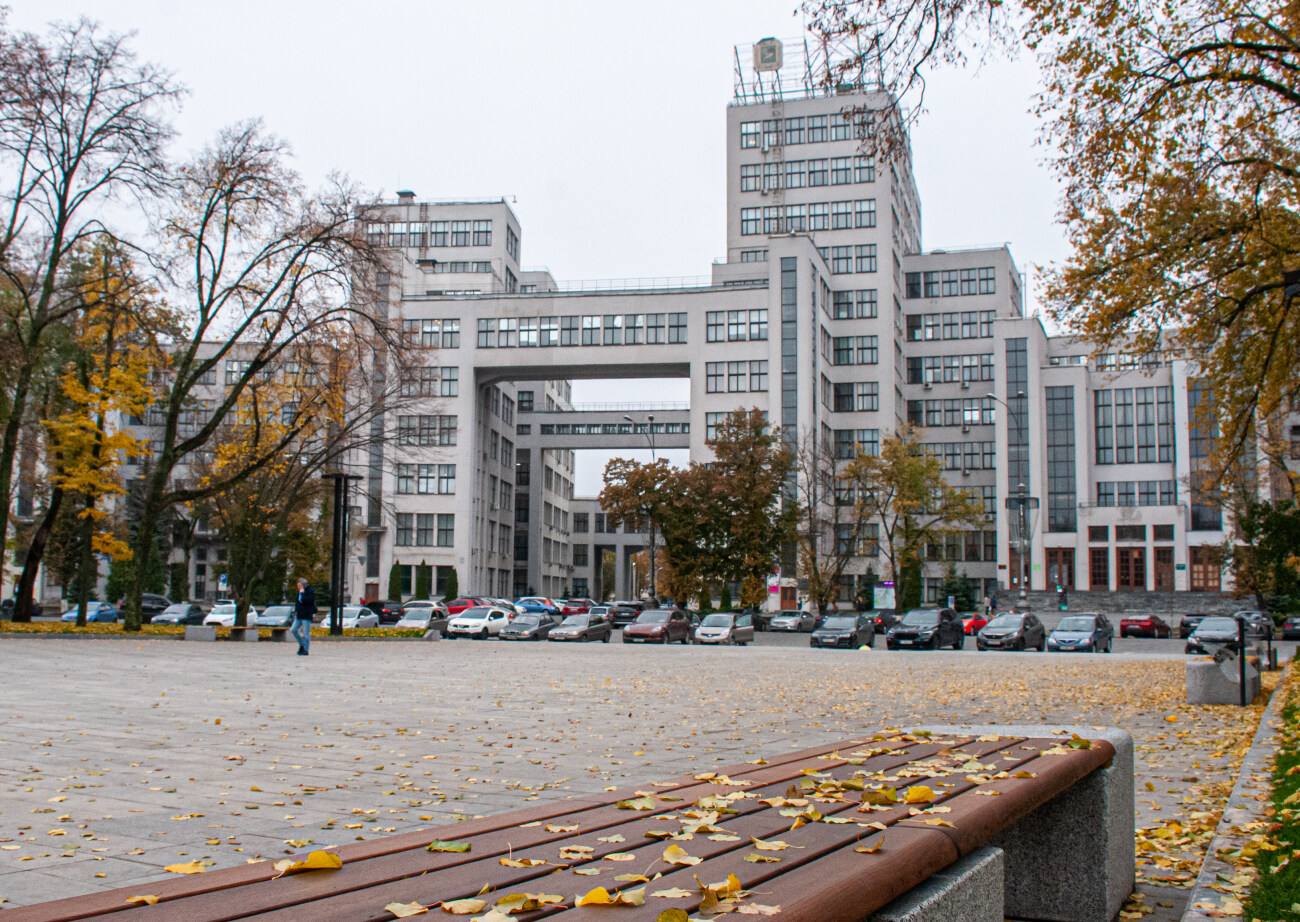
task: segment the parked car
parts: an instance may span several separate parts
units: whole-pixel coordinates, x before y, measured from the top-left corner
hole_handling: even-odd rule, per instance
[[[988,619],[984,613],[980,612],[968,612],[960,615],[964,632],[967,636],[972,636],[978,633],[988,623]]]
[[[402,604],[400,600],[372,600],[365,603],[364,607],[368,608],[376,614],[380,624],[394,624],[401,619]]]
[[[1281,630],[1282,639],[1287,640],[1300,639],[1300,615],[1295,615],[1287,618],[1283,623]]]
[[[152,623],[159,624],[194,625],[202,625],[205,613],[202,607],[196,603],[174,603],[153,618]]]
[[[609,608],[612,626],[617,630],[636,620],[640,613],[638,609],[622,603],[619,603]]]
[[[697,644],[715,644],[746,645],[753,641],[755,634],[752,615],[746,612],[719,612],[706,615],[694,630],[693,641]]]
[[[501,640],[520,641],[539,641],[548,639],[551,631],[556,624],[551,615],[545,612],[526,612],[521,615],[517,615],[502,627],[498,636]]]
[[[783,612],[772,617],[769,622],[768,629],[772,631],[803,632],[813,632],[816,627],[816,616],[811,612],[799,611],[797,612]]]
[[[1244,610],[1233,613],[1233,618],[1244,618],[1247,623],[1246,633],[1248,637],[1267,640],[1271,640],[1274,635],[1275,625],[1271,616],[1267,613],[1255,610]]]
[[[394,626],[403,629],[418,629],[423,630],[434,629],[445,632],[449,615],[445,608],[439,603],[428,600],[413,600],[403,604],[402,617]]]
[[[1185,654],[1213,655],[1217,650],[1238,640],[1238,624],[1235,618],[1227,617],[1204,617],[1187,639],[1185,646]]]
[[[149,624],[156,615],[160,614],[172,604],[170,599],[163,595],[147,592],[142,594],[141,607],[142,621]]]
[[[622,633],[623,643],[642,642],[667,644],[673,642],[688,643],[691,635],[691,622],[686,612],[674,609],[650,609],[640,614],[635,621],[625,627]]]
[[[873,618],[874,626],[875,635],[886,635],[889,629],[899,622],[900,618],[897,614],[895,609],[877,609],[867,613]]]
[[[360,606],[343,606],[341,623],[343,631],[363,628],[374,628],[379,626],[379,616],[371,608]]]
[[[1126,615],[1120,619],[1120,638],[1135,637],[1169,638],[1172,632],[1171,626],[1163,618],[1153,613],[1136,613]]]
[[[525,612],[543,612],[557,616],[560,612],[561,606],[551,599],[543,597],[524,597],[516,600],[515,605],[523,608]]]
[[[643,600],[616,600],[611,603],[614,607],[632,608],[638,615],[647,608],[647,603]]]
[[[584,614],[588,612],[591,607],[597,604],[594,600],[583,598],[574,598],[561,601],[561,614],[565,616],[575,614]]]
[[[500,607],[506,610],[509,615],[513,616],[518,614],[522,614],[527,610],[522,606],[518,605],[509,599],[503,598],[492,597],[483,599],[483,603],[492,606]]]
[[[1044,626],[1037,616],[1030,613],[1012,612],[998,613],[976,636],[977,650],[1024,650],[1031,647],[1043,652],[1046,647],[1046,634]]]
[[[553,641],[569,641],[586,642],[599,640],[607,644],[613,631],[610,623],[601,617],[585,612],[578,614],[569,614],[556,626],[551,629],[548,640]]]
[[[474,637],[481,639],[497,636],[510,619],[511,612],[499,606],[474,606],[461,611],[449,619],[446,635],[449,639],[460,637]]]
[[[236,602],[222,602],[215,605],[202,622],[205,625],[225,626],[230,627],[234,626],[236,615]],[[246,624],[251,626],[255,625],[259,612],[254,606],[250,606],[247,611]]]
[[[950,608],[937,609],[912,609],[886,633],[887,648],[891,650],[906,648],[929,649],[936,650],[948,645],[958,650],[964,648],[965,634],[956,612]]]
[[[254,623],[259,627],[291,627],[294,619],[294,607],[290,605],[267,606],[256,618]]]
[[[109,603],[97,601],[90,601],[87,606],[86,622],[117,622],[119,614],[118,610]],[[76,622],[79,610],[75,607],[64,612],[61,617],[61,622]]]
[[[486,600],[475,597],[461,597],[446,602],[445,605],[447,610],[450,615],[457,615],[470,608],[475,607],[480,607],[487,604]]]
[[[1053,652],[1111,652],[1114,633],[1113,627],[1104,614],[1096,613],[1080,613],[1064,616],[1047,638],[1047,650]]]
[[[612,607],[605,605],[595,605],[589,608],[588,614],[601,619],[612,625]]]
[[[1179,635],[1181,639],[1187,639],[1206,616],[1202,614],[1188,614],[1182,616],[1179,626]]]
[[[871,612],[858,614],[834,614],[827,617],[822,624],[810,637],[810,647],[843,647],[854,649],[864,646],[874,647],[875,620]]]

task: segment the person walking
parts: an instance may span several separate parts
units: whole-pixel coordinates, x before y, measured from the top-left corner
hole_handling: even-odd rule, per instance
[[[298,595],[295,604],[295,619],[292,631],[299,644],[298,655],[304,656],[309,655],[310,640],[310,633],[316,611],[316,603],[314,590],[307,582],[305,578],[299,578],[297,582],[298,588]]]

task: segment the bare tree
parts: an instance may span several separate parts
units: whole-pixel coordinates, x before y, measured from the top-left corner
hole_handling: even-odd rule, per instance
[[[141,510],[133,543],[138,553],[146,552],[167,508],[232,488],[282,456],[320,418],[342,418],[345,403],[356,396],[342,389],[321,393],[322,406],[301,408],[274,438],[260,439],[244,461],[203,486],[175,482],[176,469],[206,446],[258,382],[266,380],[282,362],[343,358],[329,344],[348,343],[374,351],[367,366],[376,381],[401,380],[400,343],[387,321],[388,252],[382,240],[368,237],[356,211],[365,205],[357,188],[335,176],[324,190],[309,195],[287,163],[287,148],[254,121],[223,130],[215,142],[178,171],[176,206],[164,229],[172,254],[166,264],[167,278],[189,321],[171,345],[172,365],[157,408],[163,424],[154,465],[141,489]],[[199,421],[183,430],[180,422],[215,375],[226,385]],[[138,630],[144,572],[137,566],[127,602],[126,629]]]
[[[799,559],[799,578],[807,583],[809,597],[823,614],[838,599],[841,577],[853,561],[871,548],[866,536],[867,523],[861,517],[862,510],[853,500],[853,492],[843,478],[850,459],[837,457],[831,445],[814,433],[804,432],[796,457],[796,487],[799,515],[796,536]]]
[[[101,33],[93,23],[86,20],[53,28],[47,40],[30,33],[12,33],[0,19],[0,259],[0,338],[5,341],[4,401],[0,403],[0,510],[0,547],[7,538],[20,434],[51,330],[80,308],[77,296],[62,285],[63,269],[74,252],[107,231],[95,211],[117,196],[144,198],[156,194],[166,182],[163,149],[172,134],[165,115],[182,93],[168,74],[149,64],[138,64],[123,35]]]

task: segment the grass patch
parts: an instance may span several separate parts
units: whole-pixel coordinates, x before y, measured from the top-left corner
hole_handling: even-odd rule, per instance
[[[1296,680],[1296,665],[1288,669],[1286,686],[1281,692],[1287,696],[1281,711],[1283,724],[1277,761],[1273,774],[1271,822],[1254,856],[1254,863],[1259,875],[1245,904],[1244,919],[1257,920],[1300,922],[1300,684]]]

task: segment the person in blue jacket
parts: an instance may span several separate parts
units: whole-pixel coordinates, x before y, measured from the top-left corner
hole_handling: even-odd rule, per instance
[[[298,588],[298,593],[295,605],[295,618],[292,632],[299,644],[298,655],[305,656],[309,654],[311,628],[316,611],[316,603],[314,590],[307,582],[305,578],[299,578],[297,582]]]

